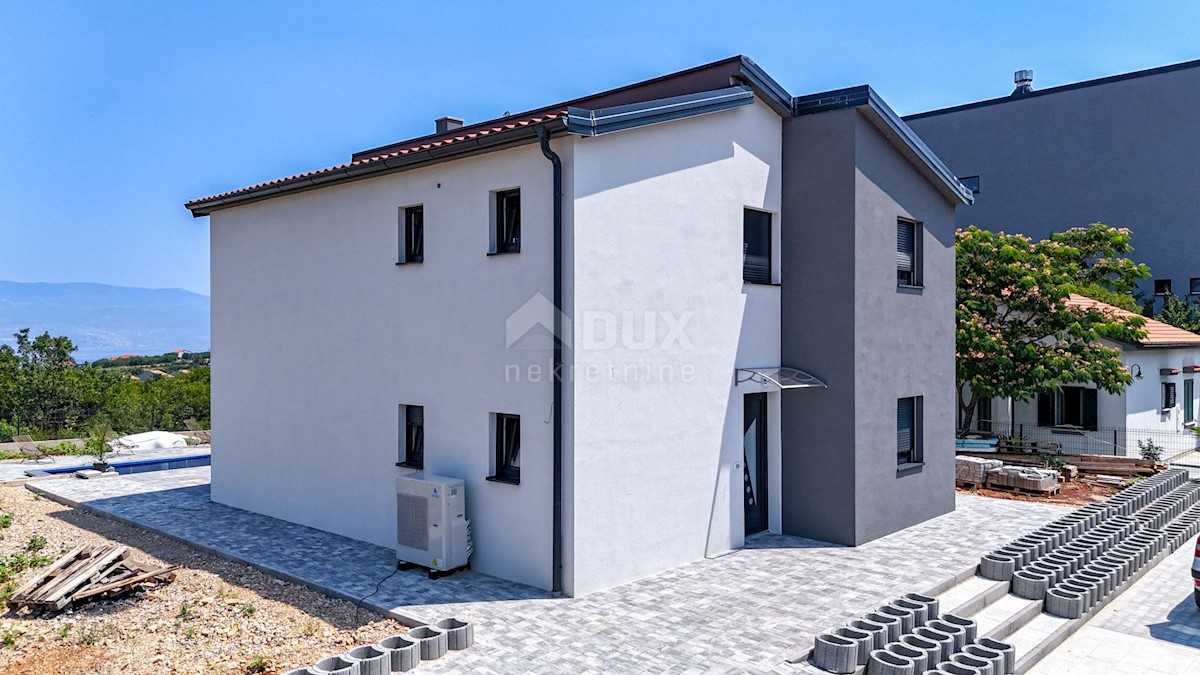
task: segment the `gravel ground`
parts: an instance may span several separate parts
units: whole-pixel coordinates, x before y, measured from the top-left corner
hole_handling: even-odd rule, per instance
[[[38,534],[48,540],[44,551],[53,557],[81,543],[120,543],[133,547],[133,558],[151,563],[183,565],[173,583],[115,600],[104,600],[52,615],[5,612],[0,618],[0,671],[6,674],[211,673],[281,673],[406,630],[399,623],[363,610],[356,612],[356,606],[268,576],[248,566],[192,549],[182,543],[45,500],[20,486],[0,487],[0,513],[13,514],[13,526],[0,531],[0,557],[22,551],[30,538]],[[25,571],[15,579],[19,585],[37,572]],[[255,658],[267,664],[265,670],[249,669]]]

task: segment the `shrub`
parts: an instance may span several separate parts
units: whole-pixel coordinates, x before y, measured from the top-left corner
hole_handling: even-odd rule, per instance
[[[247,674],[263,673],[267,672],[269,668],[269,664],[265,658],[260,655],[256,655],[246,666],[245,670]]]
[[[0,646],[9,649],[15,649],[17,645],[17,642],[21,634],[19,631],[12,629],[7,629],[0,633]]]
[[[1162,458],[1163,448],[1157,445],[1150,439],[1138,440],[1138,447],[1142,459],[1155,462],[1160,462]]]

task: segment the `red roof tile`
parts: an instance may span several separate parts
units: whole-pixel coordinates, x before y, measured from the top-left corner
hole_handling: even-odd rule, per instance
[[[1143,317],[1146,323],[1143,328],[1147,334],[1138,344],[1149,347],[1175,345],[1193,345],[1200,346],[1200,335],[1150,318]],[[1098,308],[1122,317],[1133,316],[1141,316],[1130,311],[1076,294],[1071,294],[1068,299],[1068,305],[1081,309]]]

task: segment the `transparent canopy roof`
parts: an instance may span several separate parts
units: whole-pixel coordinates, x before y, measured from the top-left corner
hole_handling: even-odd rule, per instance
[[[787,367],[772,367],[768,368],[737,368],[737,382],[753,381],[765,384],[773,384],[781,389],[804,388],[827,388],[826,384],[811,374],[798,369]]]

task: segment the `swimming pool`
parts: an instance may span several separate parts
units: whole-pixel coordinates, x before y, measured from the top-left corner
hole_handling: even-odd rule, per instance
[[[169,457],[152,459],[111,462],[109,466],[121,475],[154,471],[207,466],[211,465],[211,454],[177,457]],[[31,477],[49,475],[72,473],[91,467],[88,466],[73,466],[71,467],[50,467],[26,470],[26,475]]]

